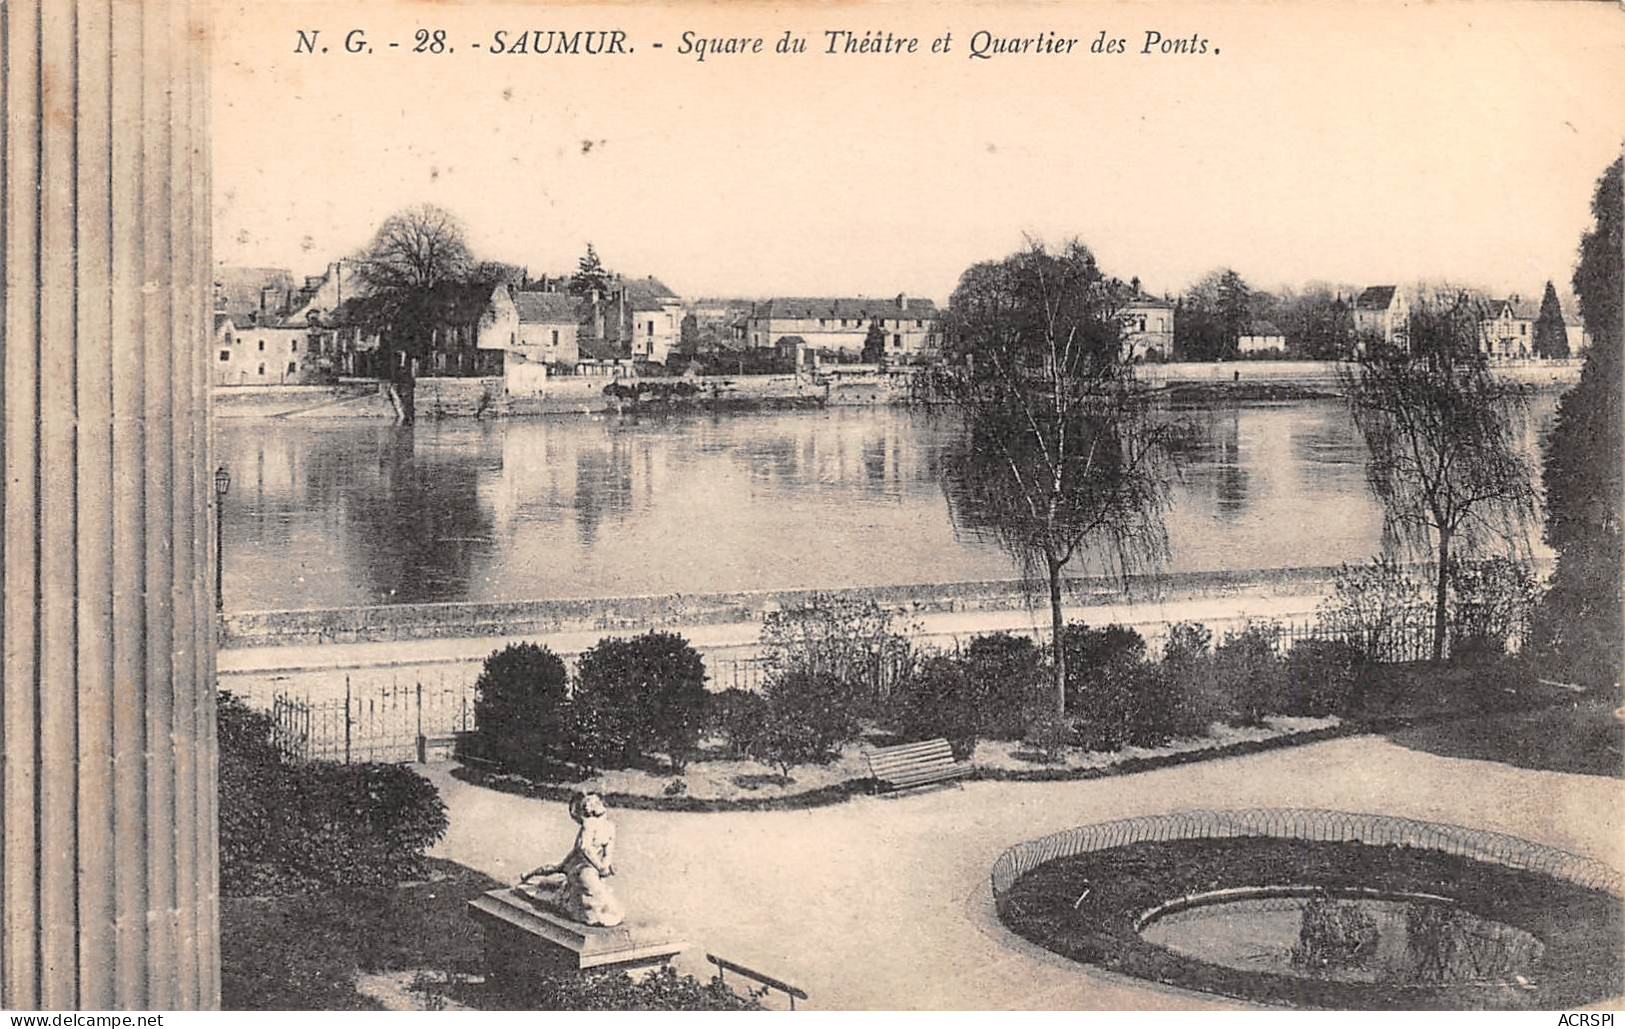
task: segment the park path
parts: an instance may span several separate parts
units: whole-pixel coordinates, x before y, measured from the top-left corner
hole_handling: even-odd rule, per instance
[[[1056,957],[1012,937],[993,921],[986,882],[993,860],[1007,845],[1068,827],[1126,816],[1196,808],[1313,807],[1394,814],[1506,832],[1621,866],[1625,800],[1617,779],[1535,771],[1408,750],[1379,737],[1363,736],[1119,777],[1062,783],[971,782],[954,789],[890,798],[861,797],[844,804],[807,811],[696,814],[614,811],[621,842],[617,888],[633,913],[671,926],[692,946],[684,970],[708,976],[702,953],[709,951],[804,987],[819,1009],[1088,1009],[1233,1007],[1230,1002],[1101,973]],[[561,805],[478,788],[451,777],[449,763],[418,767],[438,787],[450,811],[450,831],[433,852],[507,881],[568,851],[575,830]]]
[[[313,699],[344,695],[346,677],[359,692],[419,683],[437,689],[471,687],[487,656],[507,643],[523,641],[544,644],[563,656],[580,653],[606,636],[629,636],[645,630],[640,629],[567,631],[550,634],[225,648],[217,657],[221,686],[241,696],[263,701],[278,691]],[[1217,631],[1252,619],[1298,621],[1310,619],[1321,596],[1317,593],[1287,593],[1273,596],[1243,595],[1069,606],[1064,609],[1067,619],[1097,626],[1113,622],[1137,627],[1150,642],[1159,639],[1167,624],[1182,620],[1201,621]],[[1028,634],[1048,632],[1048,609],[1041,610],[936,612],[898,618],[900,623],[918,623],[918,639],[946,648],[980,633],[1002,630]],[[755,622],[666,626],[666,630],[680,633],[708,658],[747,658],[756,655],[763,623]]]

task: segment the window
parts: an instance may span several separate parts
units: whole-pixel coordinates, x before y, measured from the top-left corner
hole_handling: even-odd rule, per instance
[[[901,334],[894,334],[893,339],[893,349],[900,349],[902,345],[902,338]]]
[[[265,342],[263,339],[259,339],[257,348],[259,352],[263,352],[265,348]]]
[[[654,336],[655,324],[653,320],[651,320],[646,323],[646,335],[650,337]]]
[[[555,329],[551,331],[551,345],[556,347],[559,342],[559,330]]]
[[[265,375],[265,369],[266,367],[264,363],[260,363],[258,366],[258,375],[263,376]]]
[[[298,338],[293,338],[290,344],[290,352],[298,352],[299,342]]]
[[[287,367],[287,374],[294,374],[297,370],[297,363],[290,361]]]
[[[229,362],[232,353],[228,350],[221,350],[219,353],[219,360],[222,362]]]

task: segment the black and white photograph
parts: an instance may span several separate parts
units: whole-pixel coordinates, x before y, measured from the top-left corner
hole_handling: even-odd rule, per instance
[[[463,1023],[531,1011],[1165,1012],[1526,1011],[1544,1025],[1609,1026],[1625,1000],[1625,337],[1625,7],[1585,2],[703,2],[699,0],[0,0],[0,459],[0,1006],[13,1026],[203,1026],[173,1012],[432,1012]]]

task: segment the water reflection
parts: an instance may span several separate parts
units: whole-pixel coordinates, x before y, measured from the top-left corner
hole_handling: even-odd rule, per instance
[[[957,418],[876,407],[743,415],[578,416],[490,423],[425,423],[411,430],[379,425],[219,422],[217,450],[235,479],[225,507],[226,604],[233,609],[346,606],[379,603],[832,587],[1012,577],[1009,558],[986,535],[956,530],[942,486],[944,456],[959,437]],[[1341,404],[1335,401],[1243,406],[1185,413],[1195,428],[1194,448],[1168,510],[1169,568],[1179,570],[1298,566],[1362,560],[1379,549],[1380,513],[1364,490],[1363,449]]]
[[[1529,932],[1478,915],[1447,902],[1427,900],[1264,897],[1195,906],[1149,922],[1142,933],[1148,941],[1180,954],[1244,971],[1283,974],[1334,981],[1415,985],[1510,985],[1531,974],[1544,955],[1544,945]]]

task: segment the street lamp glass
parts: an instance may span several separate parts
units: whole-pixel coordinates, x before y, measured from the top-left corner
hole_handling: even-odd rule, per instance
[[[223,497],[227,492],[229,488],[231,479],[229,472],[222,466],[216,469],[214,477],[214,484],[217,495]]]

